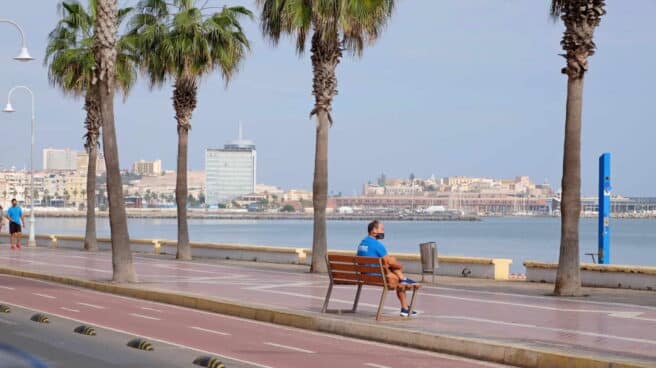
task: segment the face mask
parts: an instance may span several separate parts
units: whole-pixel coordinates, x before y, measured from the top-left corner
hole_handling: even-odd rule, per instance
[[[379,233],[374,237],[379,240],[380,240],[384,239],[385,235],[384,233]]]

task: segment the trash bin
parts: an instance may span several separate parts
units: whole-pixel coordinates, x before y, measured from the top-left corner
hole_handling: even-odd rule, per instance
[[[425,274],[432,274],[432,281],[434,284],[434,279],[436,270],[438,266],[436,242],[426,242],[419,245],[422,271],[422,283],[424,280]]]

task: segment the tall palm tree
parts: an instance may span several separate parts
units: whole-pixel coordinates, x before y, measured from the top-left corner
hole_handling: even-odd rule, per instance
[[[596,46],[593,40],[594,31],[605,12],[605,0],[552,0],[550,13],[555,18],[560,17],[564,23],[565,29],[561,44],[565,52],[564,57],[567,63],[561,73],[568,75],[565,132],[561,204],[561,237],[559,261],[554,294],[565,296],[575,296],[581,294],[579,243],[579,220],[581,209],[581,159],[580,155],[581,139],[583,82],[585,73],[588,69],[588,58],[594,54]]]
[[[88,10],[76,0],[60,2],[59,9],[61,18],[54,29],[50,32],[44,63],[48,68],[48,74],[51,85],[58,87],[66,94],[76,97],[85,96],[84,107],[86,112],[84,141],[84,145],[89,157],[87,172],[87,192],[94,192],[96,187],[96,166],[98,153],[100,132],[102,124],[100,117],[98,94],[93,85],[95,61],[93,50],[93,29],[96,13],[96,0],[90,0]],[[119,40],[118,47],[116,77],[116,85],[125,97],[136,80],[136,71],[134,59],[128,51],[126,42]],[[86,200],[86,220],[84,250],[97,251],[95,212],[95,196],[89,196]],[[119,24],[132,8],[119,9]]]
[[[113,281],[118,282],[136,282],[137,278],[132,259],[124,200],[122,194],[122,180],[119,167],[119,160],[116,136],[114,113],[114,97],[116,80],[117,60],[117,47],[118,11],[116,0],[97,0],[96,15],[94,26],[94,42],[93,47],[95,58],[95,71],[94,86],[97,90],[102,124],[102,139],[106,168],[107,190],[109,202],[109,212],[112,248]]]
[[[256,0],[261,8],[261,26],[264,35],[276,44],[285,33],[296,37],[296,50],[299,55],[304,53],[307,39],[311,34],[311,57],[313,73],[313,93],[315,103],[310,115],[317,117],[313,195],[314,221],[311,272],[326,272],[325,257],[327,250],[326,219],[326,206],[328,191],[328,133],[333,121],[331,114],[333,98],[337,95],[336,68],[342,57],[343,50],[360,57],[366,44],[375,42],[391,16],[394,6],[395,0],[333,0],[311,1],[287,0]]]
[[[195,0],[142,0],[138,3],[136,13],[131,21],[131,35],[141,62],[142,69],[149,77],[152,87],[161,87],[167,80],[174,80],[173,103],[177,125],[178,141],[176,196],[178,228],[177,259],[190,260],[191,256],[187,219],[187,202],[188,188],[187,169],[188,135],[191,128],[191,116],[197,104],[197,92],[200,79],[218,69],[227,83],[238,68],[249,48],[249,43],[238,20],[243,16],[251,17],[252,13],[244,7],[224,7],[218,12],[209,7],[199,6]]]

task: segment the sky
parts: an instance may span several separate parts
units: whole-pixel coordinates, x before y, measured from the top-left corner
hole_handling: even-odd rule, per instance
[[[562,24],[548,17],[549,0],[401,0],[380,40],[366,49],[362,58],[346,56],[337,69],[339,95],[335,99],[329,151],[329,191],[349,195],[360,193],[362,184],[384,173],[389,177],[459,176],[510,177],[529,175],[538,183],[547,182],[560,189],[566,89],[566,77],[559,72],[565,61],[559,56]],[[227,89],[218,72],[202,80],[190,135],[189,168],[203,170],[205,148],[218,148],[237,135],[239,121],[243,122],[245,137],[256,141],[258,152],[258,182],[289,188],[312,188],[315,123],[308,116],[312,108],[310,54],[297,55],[291,39],[285,39],[276,47],[262,37],[256,20],[243,20],[247,34],[252,41],[252,51]],[[611,151],[613,186],[616,194],[656,197],[656,164],[654,160],[656,101],[656,37],[651,16],[656,10],[653,0],[608,1],[608,11],[594,37],[599,50],[590,60],[590,69],[585,79],[582,154],[583,194],[596,194],[598,155]],[[0,102],[11,87],[22,83],[35,91],[37,124],[35,167],[40,168],[42,147],[70,147],[81,151],[84,114],[81,101],[67,97],[49,85],[43,61],[47,35],[57,22],[56,0],[0,0],[3,18],[13,19],[25,28],[29,50],[37,61],[23,64],[12,60],[19,48],[18,34],[9,24],[0,25]],[[121,168],[127,168],[138,159],[162,159],[165,169],[174,169],[177,141],[170,83],[155,91],[140,81],[125,101],[117,99],[116,112]],[[0,163],[1,167],[29,167],[29,95],[18,90],[11,100],[17,113],[0,115]],[[210,1],[217,5],[245,5],[257,12],[254,0]],[[120,0],[121,5],[134,4],[134,0]]]

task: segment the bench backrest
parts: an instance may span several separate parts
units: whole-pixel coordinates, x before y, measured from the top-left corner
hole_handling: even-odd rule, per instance
[[[386,268],[382,263],[382,259],[375,257],[366,257],[330,254],[327,257],[328,271],[333,284],[342,285],[366,285],[387,287],[385,278]]]

